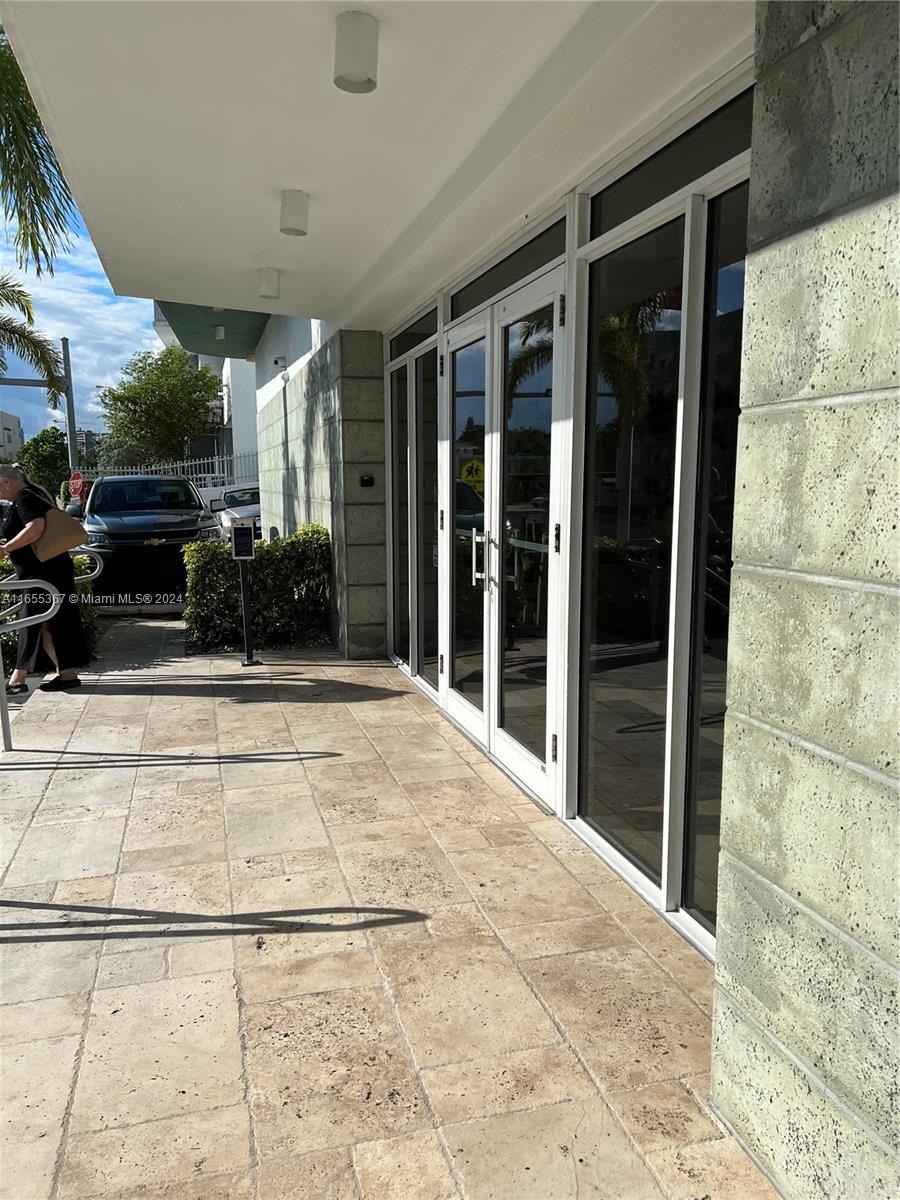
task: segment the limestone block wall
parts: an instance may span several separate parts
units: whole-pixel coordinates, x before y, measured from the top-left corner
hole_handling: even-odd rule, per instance
[[[266,537],[288,534],[304,523],[315,520],[328,528],[332,536],[334,576],[333,632],[339,650],[352,659],[385,653],[386,608],[384,410],[382,338],[380,333],[343,330],[333,336],[257,415],[262,522]],[[362,487],[360,480],[364,475],[374,476],[374,487]]]
[[[721,841],[712,1094],[716,1105],[790,1200],[887,1200],[900,1194],[896,1149],[900,1138],[898,984],[900,801],[897,788],[898,642],[898,400],[897,9],[892,3],[759,3],[739,446]]]

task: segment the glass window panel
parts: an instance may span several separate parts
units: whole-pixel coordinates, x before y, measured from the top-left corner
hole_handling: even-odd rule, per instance
[[[485,342],[481,339],[451,354],[453,449],[452,525],[454,552],[453,558],[452,617],[453,645],[450,685],[481,711],[484,703],[484,617],[485,593],[482,579],[476,576],[486,569],[483,539],[485,531],[485,429],[486,425]]]
[[[590,274],[584,575],[580,813],[657,882],[661,876],[669,600],[682,293],[684,221],[679,218],[592,264]]]
[[[405,365],[391,374],[392,488],[393,522],[393,642],[395,655],[404,662],[409,663],[410,643],[409,555],[408,465],[409,449],[407,406],[407,369]]]
[[[437,689],[438,685],[438,436],[437,349],[417,357],[415,364],[418,473],[418,605],[419,673]]]
[[[429,337],[437,333],[438,321],[437,308],[434,308],[411,324],[390,340],[389,347],[390,361],[410,351]]]
[[[752,88],[722,107],[593,197],[591,204],[591,238],[598,237],[712,170],[751,146],[753,92]]]
[[[710,203],[703,384],[701,394],[700,437],[693,601],[693,638],[684,905],[711,927],[715,926],[728,628],[732,558],[732,534],[738,429],[740,369],[748,197],[749,185],[745,183]]]
[[[546,756],[547,598],[550,545],[550,457],[551,453],[554,314],[552,303],[504,329],[504,374],[502,526],[504,572],[501,581],[502,631],[500,685],[500,726],[543,762]]]
[[[454,319],[478,307],[494,296],[565,253],[565,219],[563,218],[518,249],[451,296],[451,318]]]

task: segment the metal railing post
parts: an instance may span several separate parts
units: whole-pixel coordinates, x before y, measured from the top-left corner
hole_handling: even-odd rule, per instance
[[[0,579],[0,591],[38,591],[47,593],[51,598],[50,608],[42,613],[17,618],[10,621],[4,619],[0,625],[0,631],[5,632],[44,622],[55,615],[62,603],[64,596],[52,585],[40,579]],[[0,690],[0,726],[2,730],[3,747],[5,751],[13,750],[6,692],[6,680],[2,654],[2,645],[0,645],[0,674],[2,674],[2,690]],[[14,612],[21,606],[21,602],[15,606]]]
[[[23,600],[0,611],[0,633],[44,622],[54,616],[63,601],[63,596],[56,588],[44,580],[0,579],[0,592],[27,591],[31,590],[45,592],[51,596],[51,606],[47,611],[29,616],[14,618],[14,614],[22,608]],[[13,750],[6,687],[6,677],[2,651],[2,642],[0,642],[0,715],[0,726],[4,751]],[[87,574],[75,576],[75,584],[95,580],[102,572],[104,564],[99,554],[86,548],[79,547],[69,553],[73,558],[79,556],[90,557],[97,563],[96,568]]]

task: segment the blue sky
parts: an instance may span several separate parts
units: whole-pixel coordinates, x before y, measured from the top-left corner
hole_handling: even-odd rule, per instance
[[[86,229],[80,221],[73,231],[71,251],[56,258],[54,275],[37,279],[32,272],[22,272],[17,266],[11,232],[0,232],[0,272],[8,272],[24,283],[33,300],[37,327],[53,340],[69,336],[72,365],[77,426],[101,431],[103,426],[97,403],[97,385],[105,386],[117,380],[121,366],[134,351],[162,348],[152,329],[152,300],[115,297]],[[42,389],[0,387],[0,409],[19,416],[26,439],[55,421],[62,424],[62,410],[54,415],[48,407]],[[8,357],[7,375],[23,377],[35,374],[12,355]]]

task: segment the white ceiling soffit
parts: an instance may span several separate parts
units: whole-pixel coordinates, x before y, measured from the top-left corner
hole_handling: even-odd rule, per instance
[[[380,21],[378,88],[369,95],[348,95],[332,84],[335,17],[347,4],[250,0],[167,3],[17,2],[2,5],[6,28],[114,289],[122,294],[247,310],[314,316],[358,327],[382,328],[429,290],[453,275],[483,246],[514,230],[653,115],[746,57],[752,45],[753,0],[550,2],[387,2],[362,5]],[[278,232],[280,190],[299,189],[311,194],[308,237],[288,238]],[[279,300],[258,298],[258,269],[277,266],[282,273]]]

